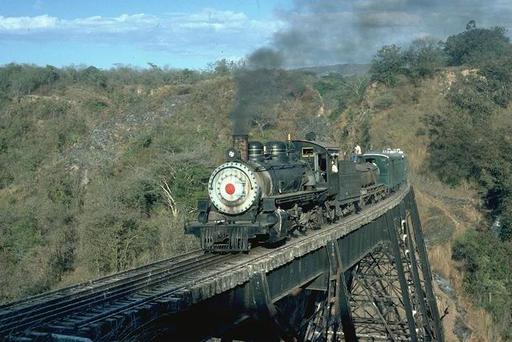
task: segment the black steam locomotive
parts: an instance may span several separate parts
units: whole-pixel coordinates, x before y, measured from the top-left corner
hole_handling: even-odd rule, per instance
[[[234,136],[234,148],[228,151],[228,160],[213,171],[208,184],[209,199],[198,201],[198,221],[185,224],[185,233],[199,236],[203,250],[214,252],[238,252],[250,250],[251,246],[264,244],[270,246],[283,242],[291,235],[303,233],[309,229],[319,229],[325,223],[331,223],[348,214],[360,211],[363,206],[378,201],[407,181],[407,165],[405,154],[399,150],[387,150],[376,153],[368,153],[358,156],[356,161],[341,160],[339,156],[339,148],[314,141],[304,140],[273,141],[265,144],[247,141],[247,136]]]

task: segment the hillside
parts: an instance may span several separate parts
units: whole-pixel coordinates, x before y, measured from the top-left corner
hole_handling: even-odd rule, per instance
[[[426,117],[434,112],[443,110],[447,105],[445,95],[450,85],[450,79],[457,75],[462,75],[460,70],[447,69],[432,79],[426,79],[415,85],[404,79],[393,89],[375,83],[370,86],[365,99],[359,109],[359,113],[370,117],[369,131],[370,145],[377,147],[398,146],[407,152],[410,165],[410,180],[414,188],[435,281],[440,313],[448,312],[443,321],[447,341],[495,341],[500,339],[489,314],[473,305],[471,298],[464,290],[464,272],[460,264],[452,259],[452,253],[454,242],[467,231],[488,224],[482,212],[481,196],[475,186],[467,183],[454,187],[450,187],[440,181],[426,166],[428,162],[428,147],[429,139],[426,134],[425,121]],[[341,119],[339,123],[343,129],[351,124]]]
[[[4,184],[0,192],[2,223],[2,268],[1,287],[4,301],[108,273],[185,251],[197,242],[182,234],[182,218],[193,210],[197,197],[204,196],[204,179],[222,157],[230,142],[231,126],[229,118],[235,90],[231,79],[223,75],[209,74],[189,83],[152,86],[122,86],[107,92],[101,88],[71,84],[38,94],[25,95],[10,103],[2,113],[4,150],[2,155]],[[285,139],[284,131],[302,137],[311,128],[323,133],[325,138],[349,147],[359,142],[352,136],[339,134],[359,129],[361,122],[368,121],[370,144],[376,147],[398,146],[408,152],[411,168],[411,182],[415,188],[433,269],[438,284],[437,293],[449,312],[444,326],[451,341],[472,331],[472,341],[494,340],[490,317],[481,310],[473,309],[463,291],[462,276],[451,256],[453,239],[482,220],[478,193],[467,184],[450,189],[425,169],[428,139],[424,133],[423,119],[426,115],[445,106],[444,94],[455,71],[449,70],[413,86],[405,78],[393,89],[377,83],[369,84],[360,102],[349,103],[337,119],[331,112],[339,108],[327,106],[329,93],[324,99],[307,78],[301,93],[276,107],[266,126],[254,126],[250,136],[256,139]],[[168,184],[175,201],[169,201],[161,187]]]
[[[444,323],[447,337],[452,340],[493,341],[512,339],[512,283],[509,275],[512,270],[512,164],[510,137],[512,126],[511,98],[512,92],[512,46],[502,27],[489,29],[470,29],[450,37],[444,42],[420,40],[414,42],[406,49],[393,45],[384,47],[376,53],[370,69],[370,84],[360,104],[348,106],[339,116],[337,127],[348,140],[367,147],[399,146],[408,151],[411,165],[411,182],[415,186],[432,264],[439,287],[439,295],[446,303]]]
[[[193,217],[197,199],[205,196],[207,179],[211,170],[221,162],[231,142],[232,126],[229,116],[235,99],[235,85],[228,71],[195,72],[186,70],[151,70],[141,71],[121,68],[106,72],[91,67],[84,69],[62,69],[15,65],[0,68],[0,79],[4,80],[1,96],[0,124],[0,229],[0,302],[8,301],[184,252],[197,245],[195,239],[183,235],[183,220]],[[278,131],[283,129],[297,137],[300,129],[306,129],[297,118],[315,121],[308,117],[312,110],[318,111],[318,92],[305,84],[310,76],[301,75],[296,89],[291,89],[286,102],[258,118],[252,136],[284,138]]]
[[[192,75],[188,80],[179,79],[181,72],[172,72],[175,79],[161,84],[110,84],[106,87],[65,79],[65,73],[50,87],[41,88],[29,95],[5,99],[6,104],[1,112],[1,152],[0,222],[3,233],[0,237],[0,298],[5,301],[126,268],[187,250],[196,241],[182,236],[183,216],[194,208],[197,197],[204,195],[203,178],[208,176],[209,168],[219,162],[227,144],[231,129],[226,124],[233,91],[232,81],[225,77]],[[176,201],[165,198],[161,186],[168,187]]]

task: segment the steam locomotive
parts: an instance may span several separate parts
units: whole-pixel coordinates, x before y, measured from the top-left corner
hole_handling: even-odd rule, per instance
[[[235,135],[233,139],[233,148],[228,150],[226,162],[216,168],[209,178],[208,191],[209,198],[198,202],[198,221],[185,223],[185,233],[197,236],[200,240],[202,249],[209,252],[246,252],[256,245],[273,246],[282,243],[291,236],[304,233],[308,230],[320,229],[323,224],[335,222],[341,217],[358,212],[365,206],[380,200],[407,182],[407,156],[400,150],[387,150],[359,155],[355,161],[341,159],[339,148],[312,140],[271,141],[264,144],[257,142],[248,142],[247,135]]]

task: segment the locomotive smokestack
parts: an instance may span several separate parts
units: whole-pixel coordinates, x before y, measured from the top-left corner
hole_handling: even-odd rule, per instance
[[[248,159],[248,135],[242,134],[234,134],[233,137],[233,147],[234,149],[239,151],[240,152],[240,156],[242,161],[247,161]]]

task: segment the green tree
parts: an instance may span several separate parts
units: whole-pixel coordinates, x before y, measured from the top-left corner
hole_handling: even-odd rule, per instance
[[[512,251],[510,244],[502,242],[491,234],[469,230],[460,238],[455,243],[452,251],[454,259],[462,263],[464,277],[463,284],[466,291],[472,296],[475,303],[480,306],[488,310],[492,315],[496,323],[497,328],[501,331],[503,337],[508,341],[512,335],[512,317],[511,313],[512,303],[512,283],[510,280],[510,274],[512,271]]]
[[[450,65],[463,65],[478,66],[487,61],[509,55],[512,52],[509,39],[506,35],[506,30],[502,27],[495,27],[490,29],[480,28],[473,29],[448,37],[445,46],[445,51],[449,58],[448,60]]]
[[[404,54],[405,62],[409,77],[410,76],[414,79],[432,76],[445,65],[445,56],[442,48],[441,43],[429,38],[427,38],[414,40]]]
[[[485,87],[489,97],[498,105],[504,108],[506,108],[512,96],[512,55],[507,55],[500,58],[493,58],[483,61],[480,66],[479,75],[483,76],[479,80],[483,87]]]
[[[472,63],[480,68],[472,75],[458,78],[446,96],[449,105],[445,112],[430,115],[426,121],[430,136],[429,153],[429,161],[431,168],[447,183],[456,184],[463,180],[468,180],[478,185],[482,191],[486,207],[491,210],[492,217],[502,217],[501,239],[508,240],[512,238],[512,221],[510,212],[512,208],[512,147],[510,143],[510,130],[512,126],[508,109],[512,92],[512,58],[508,55],[503,55],[504,51],[510,51],[511,45],[504,35],[504,30],[500,28],[488,29],[473,29],[448,38],[446,48],[454,63]]]
[[[79,72],[78,76],[79,80],[88,84],[101,88],[105,89],[107,86],[107,79],[106,75],[102,71],[95,67],[91,66],[79,71]]]
[[[388,45],[380,49],[375,56],[372,61],[370,69],[370,73],[372,81],[378,81],[390,86],[396,85],[398,81],[398,75],[403,73],[405,65],[405,60],[400,47],[395,45]]]

